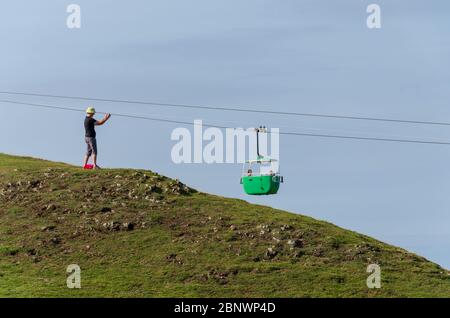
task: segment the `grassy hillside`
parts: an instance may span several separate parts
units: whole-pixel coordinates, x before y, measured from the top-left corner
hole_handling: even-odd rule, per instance
[[[119,170],[84,171],[77,167],[35,159],[0,155],[0,297],[79,297],[90,296],[139,297],[195,296],[216,297],[309,297],[330,296],[347,297],[450,296],[450,277],[447,271],[423,258],[357,233],[345,230],[328,223],[266,207],[249,204],[241,200],[229,199],[197,192],[178,182],[149,171]],[[369,263],[378,263],[382,270],[382,289],[372,291],[366,287],[366,268]],[[82,289],[68,289],[66,285],[66,266],[75,263],[81,267]]]

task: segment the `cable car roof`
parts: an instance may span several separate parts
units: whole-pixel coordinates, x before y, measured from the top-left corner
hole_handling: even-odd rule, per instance
[[[253,159],[245,161],[247,162],[245,163],[251,163],[249,164],[256,163],[265,163],[278,162],[278,160],[271,158],[267,157],[263,157],[261,158]]]

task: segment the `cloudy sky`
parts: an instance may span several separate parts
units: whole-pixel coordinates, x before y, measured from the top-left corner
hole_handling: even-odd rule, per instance
[[[411,0],[383,1],[266,0],[118,1],[95,0],[61,1],[42,0],[38,2],[17,0],[3,3],[0,17],[2,48],[0,52],[0,91],[16,91],[228,107],[243,107],[259,109],[439,121],[450,121],[450,83],[449,1],[437,0],[431,2]],[[135,167],[149,169],[177,178],[203,191],[272,206],[322,219],[408,249],[450,268],[450,146],[425,145],[280,136],[280,162],[285,181],[278,196],[251,198],[244,195],[239,184],[241,168],[239,164],[174,164],[170,156],[173,145],[170,135],[179,125],[113,117],[108,125],[98,129],[100,163],[106,167]],[[430,126],[208,111],[95,102],[94,106],[101,111],[167,118],[191,122],[196,119],[224,126],[252,127],[260,124],[286,131],[431,140],[450,140],[450,128]],[[82,114],[40,109],[0,102],[0,152],[33,156],[80,164],[84,151]],[[17,96],[0,94],[0,99],[23,101],[84,109],[88,103],[83,101]],[[366,7],[375,1],[382,11],[382,29],[368,29]],[[66,8],[71,2],[81,5],[81,29],[68,29]]]

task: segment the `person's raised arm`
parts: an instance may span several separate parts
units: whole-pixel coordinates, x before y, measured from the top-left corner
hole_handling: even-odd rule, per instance
[[[102,120],[96,121],[95,125],[100,126],[107,122],[110,119],[111,115],[112,114],[106,114],[104,118]]]

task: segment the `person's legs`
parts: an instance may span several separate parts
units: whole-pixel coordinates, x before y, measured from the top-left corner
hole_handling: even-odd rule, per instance
[[[100,166],[97,165],[97,155],[93,155],[93,160],[94,164],[93,162],[94,169],[100,169]]]
[[[100,168],[97,164],[97,143],[95,138],[92,138],[91,144],[92,148],[92,150],[93,156],[92,154],[93,159],[93,163],[94,169],[98,169]]]
[[[91,144],[90,138],[85,138],[85,141],[87,145],[87,149],[86,154],[84,158],[84,163],[83,167],[87,165],[88,162],[90,157],[91,157],[93,150]]]
[[[83,167],[87,165],[90,157],[91,156],[85,155],[84,160]]]

